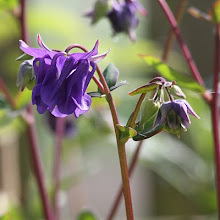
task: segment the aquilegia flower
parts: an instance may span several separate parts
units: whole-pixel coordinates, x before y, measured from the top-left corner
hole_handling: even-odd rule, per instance
[[[136,10],[140,11],[143,15],[147,14],[145,10],[140,4],[137,0],[127,0],[119,4],[117,1],[114,1],[113,7],[111,11],[109,12],[107,16],[109,19],[115,34],[123,32],[129,34],[130,39],[134,41],[136,37],[135,34],[135,30],[138,25],[139,21],[136,15]]]
[[[20,49],[25,53],[33,57],[33,66],[36,79],[36,84],[33,89],[32,96],[32,103],[37,105],[37,110],[41,115],[48,109],[55,117],[65,117],[70,114],[74,113],[75,117],[78,117],[89,110],[91,103],[91,97],[86,92],[89,83],[96,69],[96,63],[104,58],[107,53],[98,56],[98,47],[99,41],[97,41],[93,49],[87,53],[75,53],[69,54],[65,52],[57,52],[49,49],[43,42],[38,34],[38,43],[41,49],[29,47],[24,41],[20,40]]]
[[[185,100],[177,99],[178,100],[164,102],[161,106],[158,113],[154,126],[155,127],[158,125],[165,125],[165,128],[167,132],[175,134],[179,136],[184,130],[185,132],[191,123],[188,113],[199,119],[199,117],[193,110],[189,103]]]

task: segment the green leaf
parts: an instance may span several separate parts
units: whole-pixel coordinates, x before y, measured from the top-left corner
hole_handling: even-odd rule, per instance
[[[153,90],[155,90],[158,85],[155,83],[149,83],[145,85],[141,87],[140,87],[133,91],[128,94],[131,96],[135,95],[149,92]]]
[[[147,98],[143,101],[143,102],[141,106],[140,116],[141,116],[140,122],[140,126],[142,126],[147,123],[149,124],[149,123],[152,125],[147,125],[153,127],[156,117],[160,107],[160,103],[159,102],[155,103],[155,101],[151,99]]]
[[[121,143],[126,143],[130,137],[131,138],[132,138],[136,136],[137,135],[137,131],[136,130],[132,128],[127,126],[117,125],[116,126],[117,130],[118,128],[119,134],[119,138]]]
[[[29,60],[33,59],[33,57],[25,53],[23,54],[16,59],[16,61],[22,61]]]
[[[111,88],[116,85],[117,82],[119,77],[119,70],[113,65],[115,64],[110,63],[104,71],[103,74],[108,86],[110,87],[108,88]]]
[[[213,5],[213,6],[210,11],[210,15],[213,22],[219,24],[220,22],[220,0],[217,0]]]
[[[204,91],[205,93],[205,88],[197,83],[196,81],[189,77],[187,77],[178,72],[170,67],[159,59],[155,57],[151,56],[143,56],[143,58],[148,65],[151,66],[154,70],[158,71],[160,75],[164,77],[168,80],[173,81],[174,79],[178,85],[191,90],[203,93]]]
[[[77,217],[77,220],[97,220],[97,219],[93,213],[89,211],[85,211],[81,212]]]

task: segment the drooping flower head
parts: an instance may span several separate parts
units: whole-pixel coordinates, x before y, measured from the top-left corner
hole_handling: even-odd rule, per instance
[[[33,57],[33,66],[36,79],[36,84],[33,89],[32,96],[32,103],[37,105],[37,110],[41,115],[48,109],[55,117],[65,117],[70,114],[74,113],[75,117],[78,117],[89,110],[91,103],[91,97],[85,92],[96,68],[96,63],[104,58],[107,53],[98,56],[98,47],[99,41],[97,41],[93,49],[87,53],[75,53],[69,54],[65,52],[57,52],[49,49],[43,42],[38,34],[38,43],[40,47],[39,49],[30,47],[20,39],[20,49],[25,53]]]
[[[113,7],[111,11],[107,15],[109,19],[115,34],[123,32],[129,34],[130,39],[134,41],[136,37],[135,34],[135,30],[138,25],[139,21],[136,15],[136,10],[140,11],[143,15],[147,14],[145,10],[140,4],[137,0],[128,0],[121,3],[119,3],[116,1],[114,1]]]
[[[186,100],[178,99],[173,101],[169,101],[162,103],[157,116],[154,126],[155,127],[158,125],[165,125],[165,129],[170,133],[176,134],[178,137],[184,130],[185,132],[191,123],[190,119],[188,115],[189,114],[193,115],[194,117],[199,118],[199,117],[194,111],[190,105]]]

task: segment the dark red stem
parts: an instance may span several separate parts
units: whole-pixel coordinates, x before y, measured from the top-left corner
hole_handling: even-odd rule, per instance
[[[53,169],[54,175],[54,207],[55,219],[58,220],[59,218],[59,197],[60,179],[60,167],[61,163],[62,147],[62,143],[64,135],[65,129],[65,118],[56,118],[56,140],[54,156],[54,171]]]
[[[25,120],[28,124],[28,138],[29,136],[31,154],[33,161],[33,165],[35,173],[37,184],[39,189],[40,195],[42,202],[43,209],[45,217],[48,220],[54,220],[52,209],[47,192],[46,187],[44,180],[43,170],[42,163],[40,159],[40,155],[38,146],[37,141],[36,129],[35,128],[34,120]],[[26,16],[26,0],[20,0],[20,5],[21,9],[19,19],[21,30],[21,36],[22,40],[26,42],[28,41],[27,37]],[[29,116],[34,116],[33,109],[32,105],[30,103],[27,108],[27,112]]]
[[[219,115],[218,104],[219,88],[218,84],[219,84],[220,63],[220,24],[218,24],[217,26],[216,24],[215,43],[215,55],[214,70],[213,89],[213,96],[211,108],[212,116],[213,135],[214,141],[215,158],[216,174],[216,182],[217,194],[218,210],[219,220],[220,218],[220,151],[219,132]]]
[[[46,190],[43,173],[42,163],[40,159],[40,154],[38,146],[35,127],[34,123],[34,119],[31,123],[31,121],[27,121],[28,123],[28,135],[30,143],[30,145],[31,157],[33,161],[33,165],[35,173],[38,186],[41,198],[43,204],[43,208],[46,220],[54,220],[52,211],[49,200]],[[29,104],[27,108],[28,113],[31,115],[33,115],[33,108],[31,104]]]
[[[205,85],[195,64],[193,60],[190,52],[182,37],[176,20],[173,14],[165,0],[158,0],[159,3],[165,13],[172,28],[176,35],[177,39],[178,40],[184,55],[186,59],[190,69],[194,77],[200,85],[204,86]]]

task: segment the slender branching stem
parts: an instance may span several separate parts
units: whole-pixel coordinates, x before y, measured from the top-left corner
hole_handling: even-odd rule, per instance
[[[165,0],[158,0],[158,1],[164,12],[174,32],[182,50],[184,56],[192,73],[192,74],[195,79],[201,86],[205,87],[205,84],[201,76],[188,48],[183,39],[179,28],[176,20],[170,8]],[[207,92],[206,91],[203,95],[203,98],[210,104],[212,98],[210,94]]]
[[[65,129],[65,125],[66,119],[64,118],[56,118],[56,131],[55,136],[56,142],[55,140],[54,158],[53,173],[54,185],[54,189],[53,200],[55,219],[58,220],[59,220],[59,198],[60,180],[60,169],[61,161],[62,149],[62,145]]]
[[[123,190],[125,202],[126,214],[128,220],[134,220],[132,203],[130,188],[129,174],[127,165],[127,161],[125,148],[125,144],[122,144],[119,139],[119,135],[116,125],[119,124],[119,121],[117,113],[115,104],[111,94],[109,88],[99,67],[97,65],[97,72],[100,78],[101,83],[102,83],[105,90],[106,98],[107,101],[109,105],[113,120],[114,127],[115,131],[119,157],[121,171]]]
[[[116,138],[118,150],[120,164],[122,180],[123,190],[125,202],[126,214],[128,220],[132,220],[134,219],[133,214],[132,202],[130,188],[129,174],[128,171],[126,153],[125,148],[125,144],[122,144],[119,139],[119,135],[118,131],[116,127],[119,123],[119,120],[115,104],[109,88],[103,75],[98,65],[96,70],[100,79],[101,83],[97,83],[99,81],[95,80],[93,81],[95,81],[101,90],[106,96],[106,99],[109,105],[113,121]],[[86,48],[81,45],[75,44],[73,44],[66,48],[65,52],[69,53],[68,52],[72,49],[75,48],[79,48],[85,52],[89,52]]]
[[[35,173],[36,179],[40,194],[40,196],[42,203],[44,214],[46,219],[49,220],[54,220],[52,209],[47,192],[46,187],[44,180],[43,169],[42,163],[40,159],[40,154],[38,145],[37,140],[37,138],[35,126],[35,120],[26,120],[28,126],[27,131],[30,143],[30,148],[31,154],[33,161],[33,165]],[[21,30],[21,34],[22,40],[26,42],[28,41],[27,37],[26,16],[26,0],[20,0],[21,13],[19,17],[19,19]],[[34,118],[33,108],[31,104],[29,104],[27,108],[27,115],[33,116],[31,117]]]
[[[175,34],[172,28],[169,32],[167,40],[165,44],[164,50],[163,51],[162,60],[166,61],[168,58],[169,53],[173,44],[174,38],[175,38]],[[175,15],[176,20],[179,24],[179,22],[181,19],[185,10],[185,7],[187,3],[187,0],[180,0],[180,1],[177,8]]]
[[[213,132],[214,144],[215,156],[216,176],[217,199],[218,205],[218,210],[219,220],[220,218],[220,150],[219,131],[219,111],[218,107],[219,85],[220,62],[220,24],[218,24],[217,26],[216,24],[215,37],[215,54],[214,69],[213,88],[213,97],[211,107]]]
[[[107,218],[107,220],[112,220],[115,214],[116,213],[121,200],[122,194],[122,186],[121,186],[115,199],[111,209]],[[174,39],[175,34],[174,34],[173,30],[171,30],[168,36],[168,38],[165,45],[162,58],[165,62],[166,61],[170,52]],[[141,140],[137,145],[136,149],[133,156],[131,160],[131,163],[129,167],[129,176],[131,176],[136,165],[139,153],[144,140]],[[141,104],[145,97],[145,94],[142,94],[139,99],[128,126],[132,128],[134,124],[141,105]],[[176,13],[176,19],[178,23],[182,17],[187,0],[181,0],[178,6]]]

